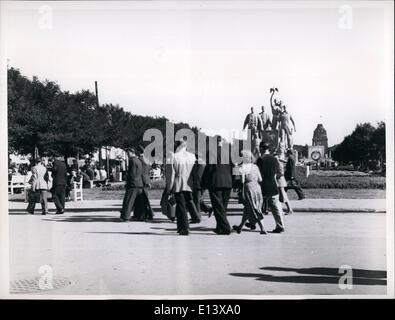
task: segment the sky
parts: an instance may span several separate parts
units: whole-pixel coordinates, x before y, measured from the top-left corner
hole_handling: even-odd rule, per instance
[[[393,107],[393,2],[370,4],[353,2],[342,10],[341,3],[327,1],[302,3],[242,2],[140,2],[1,2],[3,37],[8,64],[19,69],[25,76],[55,81],[65,90],[73,92],[83,89],[94,90],[94,81],[98,81],[100,103],[118,104],[134,114],[166,117],[172,121],[185,122],[209,132],[241,129],[246,115],[252,106],[258,111],[263,104],[270,113],[270,88],[274,86],[279,89],[278,96],[286,105],[296,124],[294,144],[312,144],[313,132],[319,122],[327,129],[329,145],[340,143],[346,134],[350,134],[358,123],[389,120]]]

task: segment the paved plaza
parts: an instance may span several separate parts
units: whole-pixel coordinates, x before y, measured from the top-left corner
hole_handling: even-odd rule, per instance
[[[41,266],[51,265],[54,280],[66,279],[67,284],[51,290],[37,292],[37,294],[122,295],[265,295],[386,294],[386,214],[382,212],[385,200],[354,201],[354,209],[341,213],[338,208],[350,206],[350,203],[332,200],[332,212],[319,212],[319,210],[301,211],[304,207],[312,206],[311,201],[294,201],[297,212],[285,218],[286,233],[262,235],[257,231],[246,230],[240,234],[233,233],[229,236],[220,236],[213,233],[215,218],[204,216],[201,225],[191,225],[191,236],[179,236],[176,232],[176,225],[160,213],[155,201],[156,216],[153,222],[119,222],[118,201],[104,203],[84,202],[69,205],[69,210],[66,214],[40,216],[38,209],[36,215],[27,215],[20,209],[27,204],[9,201],[10,251],[10,276],[12,283],[37,278]],[[353,271],[353,289],[341,289],[339,283],[341,266],[350,266]],[[229,217],[231,225],[240,223],[242,207],[232,200]],[[269,215],[263,220],[267,231],[274,228],[273,216]],[[321,208],[330,207],[330,200],[321,201]]]

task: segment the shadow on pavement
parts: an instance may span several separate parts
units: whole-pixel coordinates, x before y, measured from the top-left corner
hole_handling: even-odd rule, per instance
[[[333,276],[341,276],[338,268],[326,268],[322,267],[302,268],[296,268],[274,267],[264,267],[260,270],[282,271],[289,272],[296,272],[300,274],[322,275]],[[383,270],[376,270],[356,269],[352,269],[352,273],[353,277],[362,278],[371,278],[386,279],[387,275],[387,272]]]
[[[345,273],[339,273],[339,268],[311,267],[313,268],[294,268],[272,267],[264,267],[260,270],[291,272],[297,273],[302,275],[288,275],[280,276],[267,274],[253,273],[230,273],[232,276],[256,278],[256,280],[263,281],[278,282],[299,283],[312,284],[310,283],[323,284],[339,284],[340,277]],[[387,282],[386,277],[387,275],[386,271],[378,270],[352,269],[352,285],[377,285],[386,286]]]
[[[54,216],[53,218],[47,219],[42,219],[43,221],[60,222],[120,222],[124,223],[118,218],[120,217],[108,216],[97,215],[89,216],[85,215],[77,216],[61,216],[57,215],[59,216]]]
[[[164,234],[149,232],[87,232],[85,233],[102,234],[117,234],[134,235],[148,235],[163,236],[161,235],[170,236],[178,236],[178,234],[176,233],[162,233]]]
[[[119,217],[114,216],[96,215],[81,215],[65,216],[57,215],[53,214],[48,216],[52,218],[42,219],[43,221],[62,222],[115,222],[130,223],[134,222],[139,223],[150,223],[154,224],[158,223],[172,223],[170,220],[166,219],[157,219],[145,221],[133,221],[125,222],[120,220]],[[41,214],[36,214],[39,215]]]

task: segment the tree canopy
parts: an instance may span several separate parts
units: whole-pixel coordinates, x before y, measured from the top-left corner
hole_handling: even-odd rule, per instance
[[[95,94],[87,90],[83,90],[73,93],[61,90],[58,84],[49,80],[41,81],[36,77],[31,80],[21,74],[19,70],[11,67],[8,71],[8,128],[9,152],[17,152],[21,154],[33,154],[36,147],[41,155],[62,155],[68,157],[78,154],[89,154],[103,146],[112,146],[127,149],[132,146],[145,145],[142,139],[145,131],[150,128],[159,129],[165,137],[166,121],[169,121],[164,117],[155,117],[136,115],[126,111],[118,105],[109,104],[97,105]],[[182,123],[176,123],[174,129],[190,128],[188,124]]]
[[[344,139],[336,148],[333,152],[333,159],[343,164],[352,164],[356,167],[359,167],[363,169],[367,169],[371,167],[373,162],[379,162],[381,166],[385,161],[385,123],[381,120],[376,127],[369,123],[358,124],[352,133],[344,138]]]

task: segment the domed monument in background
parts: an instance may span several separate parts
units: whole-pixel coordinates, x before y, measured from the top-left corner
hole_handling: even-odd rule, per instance
[[[327,132],[323,125],[324,124],[319,123],[313,133],[312,146],[308,146],[308,161],[314,162],[318,165],[323,165],[326,167],[330,165],[332,161],[331,157],[331,153],[328,147],[328,141]]]
[[[328,147],[328,141],[326,129],[323,126],[323,124],[318,124],[315,130],[314,130],[312,142],[312,146],[324,146],[325,150],[324,150],[326,154]]]

